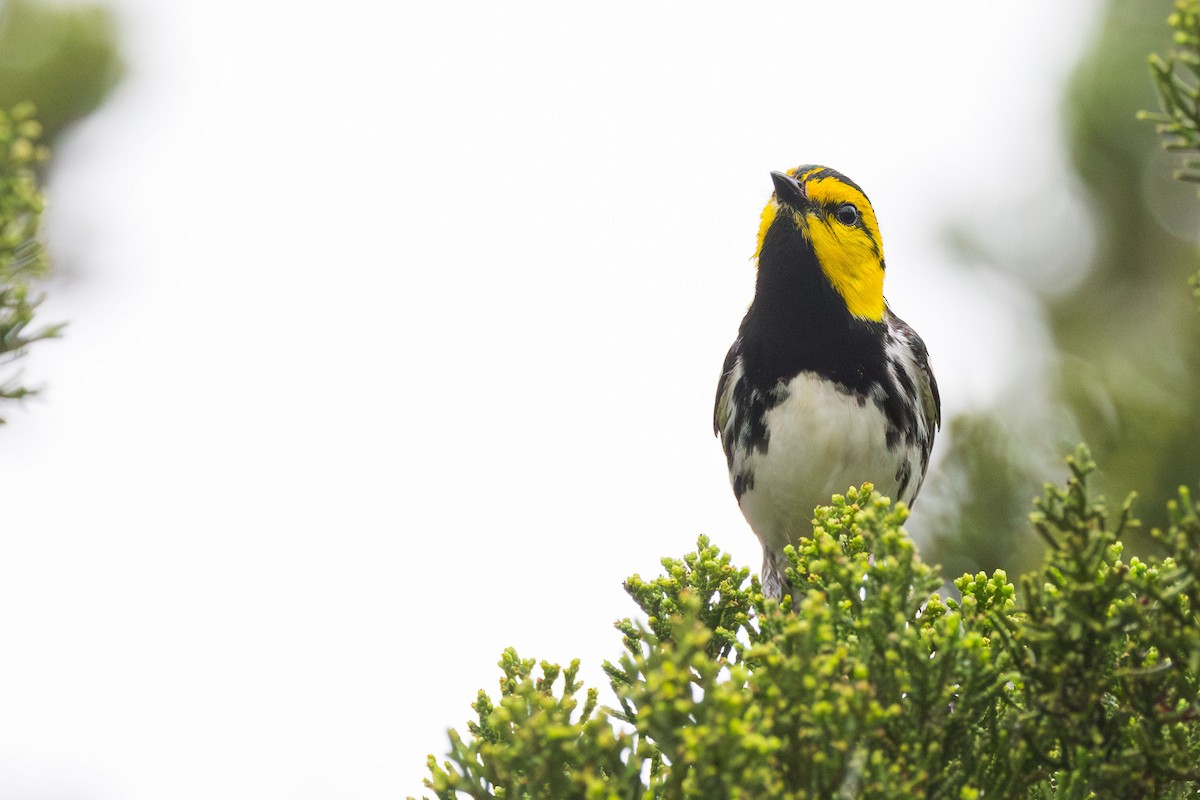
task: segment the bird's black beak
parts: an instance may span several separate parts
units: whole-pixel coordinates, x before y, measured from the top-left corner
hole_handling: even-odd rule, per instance
[[[808,201],[807,195],[803,185],[794,178],[782,172],[773,171],[771,175],[775,186],[775,193],[778,201],[798,209],[802,208]]]

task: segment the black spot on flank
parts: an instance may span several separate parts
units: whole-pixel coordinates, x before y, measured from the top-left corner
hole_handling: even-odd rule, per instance
[[[906,400],[904,395],[889,381],[885,389],[886,395],[880,402],[882,408],[889,422],[887,434],[887,445],[889,449],[894,448],[902,431],[907,431],[915,429],[916,421],[913,408]]]
[[[745,493],[753,488],[753,473],[749,471],[735,476],[733,482],[733,490],[735,494],[735,498],[739,501]]]
[[[896,377],[904,396],[911,397],[915,396],[915,385],[912,377],[906,369],[898,368],[896,371]]]
[[[755,391],[755,386],[744,380],[734,387],[733,398],[741,411],[742,416],[739,428],[739,438],[748,450],[765,454],[768,450],[770,435],[766,423],[766,413],[778,403],[761,392]]]
[[[896,494],[896,499],[902,498],[906,492],[910,482],[912,471],[912,466],[910,460],[906,458],[902,462],[897,472],[896,477],[899,485]]]

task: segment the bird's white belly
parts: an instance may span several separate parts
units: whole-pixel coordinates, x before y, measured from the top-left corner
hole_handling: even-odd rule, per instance
[[[766,413],[769,436],[766,452],[752,451],[744,456],[744,464],[752,471],[752,487],[741,496],[740,505],[747,520],[766,548],[777,553],[810,532],[814,507],[829,504],[831,496],[870,480],[879,492],[895,499],[899,486],[898,471],[904,460],[916,456],[901,442],[894,452],[887,447],[888,423],[885,414],[872,397],[865,400],[810,372],[798,375],[789,382],[787,398]]]

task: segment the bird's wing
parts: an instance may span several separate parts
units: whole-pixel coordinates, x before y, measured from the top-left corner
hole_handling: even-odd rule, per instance
[[[733,386],[735,382],[732,377],[740,351],[740,337],[729,350],[725,359],[717,388],[713,419],[714,423],[714,435],[720,435],[729,418]]]

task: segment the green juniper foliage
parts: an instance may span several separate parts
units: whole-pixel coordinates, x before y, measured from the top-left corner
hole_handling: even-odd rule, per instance
[[[1200,798],[1200,625],[1191,598],[1200,568],[1200,508],[1184,489],[1170,506],[1170,528],[1151,533],[1166,551],[1162,559],[1123,561],[1120,534],[1136,525],[1127,501],[1112,520],[1104,500],[1087,492],[1093,461],[1082,447],[1071,460],[1067,486],[1046,486],[1032,519],[1051,546],[1042,569],[1021,579],[1020,594],[1003,573],[966,575],[954,582],[960,599],[942,596],[936,571],[921,561],[902,525],[907,513],[865,485],[817,511],[814,533],[789,551],[794,598],[764,601],[757,579],[702,537],[694,553],[663,561],[665,574],[648,581],[634,575],[625,587],[647,620],[618,622],[626,653],[606,666],[617,707],[601,708],[595,688],[584,692],[576,678],[578,661],[566,668],[504,652],[499,699],[480,693],[466,737],[452,731],[449,759],[430,758],[427,786],[436,798],[637,798]]]
[[[0,367],[8,368],[36,341],[56,336],[61,325],[32,329],[33,316],[40,299],[31,288],[47,274],[48,266],[43,248],[37,237],[43,202],[38,186],[35,167],[47,157],[46,149],[38,145],[41,129],[31,104],[23,103],[6,112],[0,109]],[[0,376],[0,402],[19,399],[30,393],[14,376]]]

